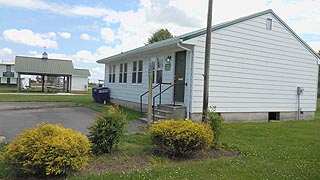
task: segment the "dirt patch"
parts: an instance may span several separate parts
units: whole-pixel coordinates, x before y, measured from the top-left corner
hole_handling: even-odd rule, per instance
[[[102,155],[98,157],[91,157],[92,161],[90,162],[88,167],[80,173],[88,174],[86,173],[94,173],[113,172],[128,172],[134,169],[140,169],[147,166],[148,164],[148,160],[146,156],[127,156],[126,154],[119,152],[114,152],[116,153]]]
[[[152,155],[140,156],[129,156],[124,153],[116,152],[111,154],[107,154],[97,157],[92,157],[92,160],[87,168],[80,173],[83,174],[92,173],[115,172],[129,172],[136,169],[140,169],[151,165],[150,159],[151,159]],[[238,152],[231,151],[217,150],[213,149],[208,151],[197,152],[194,156],[186,158],[168,158],[168,164],[173,163],[181,163],[191,161],[195,162],[207,160],[211,160],[216,159],[220,157],[230,157],[232,158],[240,156]]]
[[[171,158],[172,162],[175,162],[180,163],[178,162],[192,161],[196,162],[198,161],[211,160],[216,159],[220,157],[229,157],[234,158],[232,157],[237,157],[239,156],[239,152],[233,151],[228,151],[222,150],[210,149],[212,150],[202,151],[196,153],[192,156],[185,158],[186,157],[182,158],[173,157]]]

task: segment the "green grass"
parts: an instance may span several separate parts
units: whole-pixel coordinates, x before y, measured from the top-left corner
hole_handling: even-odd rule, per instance
[[[319,179],[320,175],[320,130],[320,120],[312,121],[294,121],[262,123],[245,123],[223,124],[224,130],[222,137],[222,141],[230,146],[235,147],[240,151],[240,157],[236,158],[229,158],[225,157],[214,160],[209,160],[198,162],[169,163],[166,161],[162,164],[158,158],[156,165],[149,165],[148,168],[137,169],[127,173],[115,172],[111,172],[103,174],[90,174],[69,178],[72,179],[163,179],[243,179]],[[137,153],[145,153],[145,155],[150,155],[148,150],[139,149]]]
[[[0,93],[8,93],[17,92],[17,88],[18,87],[14,86],[0,85]]]

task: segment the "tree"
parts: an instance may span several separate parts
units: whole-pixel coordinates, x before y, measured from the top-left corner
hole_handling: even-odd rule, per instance
[[[174,36],[167,30],[169,29],[160,29],[158,30],[154,33],[153,34],[149,39],[148,37],[148,43],[146,44],[152,44],[152,43],[167,39],[171,38]]]

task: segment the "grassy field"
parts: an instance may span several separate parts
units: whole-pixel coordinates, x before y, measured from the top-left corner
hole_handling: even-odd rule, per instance
[[[224,157],[213,160],[207,160],[198,162],[190,161],[177,163],[164,159],[152,158],[149,148],[150,144],[144,145],[149,141],[144,140],[138,141],[135,144],[125,143],[124,146],[132,146],[139,147],[140,152],[137,156],[145,153],[144,156],[153,159],[145,162],[148,166],[141,169],[136,169],[128,173],[116,172],[112,172],[101,174],[87,174],[69,178],[74,179],[89,180],[102,179],[196,179],[204,180],[211,179],[289,179],[320,179],[320,120],[312,121],[294,121],[261,123],[244,123],[224,124],[224,132],[222,138],[223,142],[229,146],[234,147],[240,152],[240,156],[235,158]],[[130,155],[130,148],[122,149],[123,157],[128,157],[129,161],[135,156]],[[140,139],[145,138],[144,135],[140,135]],[[141,150],[141,146],[147,148]],[[114,157],[109,154],[109,158]]]
[[[126,141],[119,145],[119,150],[113,153],[97,157],[91,157],[91,162],[89,167],[85,170],[68,178],[73,180],[128,179],[194,179],[202,180],[213,179],[313,179],[320,179],[320,111],[318,110],[316,114],[316,120],[308,121],[290,121],[255,123],[224,123],[223,126],[224,131],[221,138],[226,149],[234,149],[241,154],[237,157],[222,157],[215,159],[196,161],[191,160],[181,162],[173,161],[167,158],[154,156],[152,153],[152,146],[149,137],[144,134],[127,135]],[[77,104],[101,111],[104,107],[104,105],[93,104],[91,95],[59,96],[48,96],[44,95],[38,96],[30,95],[26,96],[20,95],[7,96],[0,95],[0,101],[69,101],[76,102]],[[8,174],[5,166],[0,159],[0,180]]]
[[[14,86],[12,86],[0,85],[0,93],[8,93],[17,92],[17,88]]]

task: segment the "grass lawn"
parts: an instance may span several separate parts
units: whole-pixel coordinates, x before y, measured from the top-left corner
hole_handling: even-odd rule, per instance
[[[13,86],[0,85],[0,93],[12,93],[13,91],[13,93],[17,92],[17,87]]]
[[[124,144],[120,150],[122,159],[112,160],[116,155],[105,155],[104,160],[99,159],[95,161],[106,166],[103,162],[108,162],[112,166],[120,168],[118,164],[133,161],[133,158],[143,155],[145,158],[141,161],[145,168],[140,169],[138,164],[136,169],[128,173],[118,172],[109,168],[110,172],[102,174],[93,174],[87,173],[69,179],[84,179],[88,180],[95,179],[190,179],[201,179],[205,180],[210,179],[319,179],[320,175],[320,129],[320,120],[312,121],[294,121],[263,123],[244,123],[224,124],[225,131],[222,136],[222,141],[232,147],[235,147],[240,152],[240,156],[232,158],[224,157],[213,160],[207,160],[198,162],[190,161],[177,163],[166,159],[152,156],[150,149],[151,148],[145,135],[131,135],[131,139],[135,139]],[[131,166],[136,165],[131,162]]]
[[[189,160],[181,162],[173,161],[167,158],[154,156],[152,153],[152,146],[149,137],[144,134],[139,134],[127,135],[126,141],[119,145],[118,151],[97,157],[92,156],[90,162],[90,166],[86,169],[68,178],[73,180],[123,179],[194,179],[202,180],[213,179],[320,179],[320,111],[318,110],[316,116],[316,120],[308,121],[289,121],[257,123],[223,123],[224,131],[221,138],[222,142],[226,145],[225,149],[235,149],[241,154],[237,157],[222,157],[215,159],[196,161]],[[38,96],[30,95],[26,96],[20,95],[6,96],[0,95],[0,101],[71,101],[90,108],[98,110],[102,110],[104,105],[93,104],[91,95],[59,96]],[[3,163],[0,158],[0,179],[6,177],[7,172]]]

